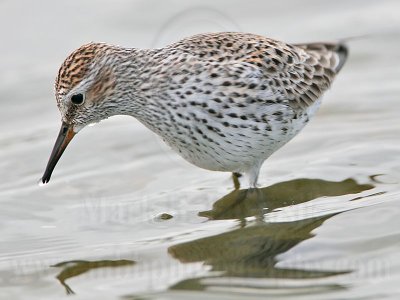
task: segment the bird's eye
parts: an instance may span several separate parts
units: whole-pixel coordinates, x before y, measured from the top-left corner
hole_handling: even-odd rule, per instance
[[[71,96],[71,102],[76,105],[79,105],[83,103],[84,101],[84,95],[80,93],[76,94]]]

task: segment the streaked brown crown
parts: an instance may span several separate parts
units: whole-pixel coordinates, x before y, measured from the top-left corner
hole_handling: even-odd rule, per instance
[[[57,101],[60,101],[59,97],[66,94],[74,87],[84,79],[90,69],[95,57],[108,45],[100,43],[90,43],[82,46],[70,54],[65,60],[61,66],[59,70],[58,75],[56,79],[55,86]]]

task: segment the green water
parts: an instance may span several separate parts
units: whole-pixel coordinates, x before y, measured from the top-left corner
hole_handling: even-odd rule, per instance
[[[400,185],[400,5],[398,1],[219,1],[93,1],[60,3],[45,1],[0,1],[0,8],[0,195],[0,299],[334,299],[398,299],[400,295]],[[237,30],[262,34],[291,42],[326,40],[372,33],[370,37],[350,42],[350,59],[325,98],[318,114],[302,133],[268,160],[261,170],[259,192],[233,191],[230,174],[205,171],[190,165],[168,149],[158,138],[131,117],[116,117],[82,131],[69,146],[54,173],[51,183],[41,188],[37,183],[44,169],[60,125],[60,120],[53,94],[53,82],[59,66],[68,53],[82,44],[93,40],[144,48],[161,46],[195,33],[222,30]]]

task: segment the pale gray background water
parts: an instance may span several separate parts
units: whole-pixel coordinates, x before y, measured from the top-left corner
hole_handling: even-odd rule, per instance
[[[400,166],[400,1],[327,1],[323,0],[297,1],[127,1],[20,1],[2,0],[0,7],[0,299],[63,299],[67,290],[76,292],[73,299],[218,299],[400,299],[400,264]],[[293,42],[329,40],[356,35],[372,34],[371,38],[350,42],[351,55],[348,62],[325,99],[319,114],[298,137],[273,156],[264,166],[261,173],[262,200],[248,199],[240,203],[241,193],[226,195],[232,190],[229,174],[208,172],[189,165],[169,150],[150,132],[135,120],[125,117],[114,118],[80,132],[61,160],[49,185],[40,188],[36,183],[42,174],[59,128],[60,118],[53,96],[53,82],[59,66],[69,52],[86,42],[101,41],[135,47],[159,47],[194,33],[227,30],[251,32]],[[174,217],[167,221],[158,217],[164,212]]]

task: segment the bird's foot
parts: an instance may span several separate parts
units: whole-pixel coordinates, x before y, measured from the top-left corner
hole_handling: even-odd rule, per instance
[[[233,171],[232,176],[234,187],[235,190],[239,190],[240,188],[240,183],[239,179],[242,175],[242,174],[235,172],[234,173]]]

